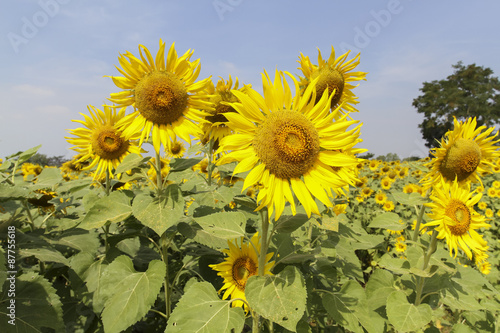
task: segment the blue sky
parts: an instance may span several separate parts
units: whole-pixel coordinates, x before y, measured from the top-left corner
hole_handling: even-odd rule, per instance
[[[120,0],[17,0],[2,2],[0,13],[0,101],[0,158],[42,144],[39,152],[51,156],[62,155],[68,158],[74,155],[64,137],[68,135],[67,130],[80,126],[71,119],[83,119],[79,112],[86,113],[88,104],[101,108],[109,94],[120,91],[106,75],[120,75],[115,68],[118,55],[128,50],[138,56],[138,44],[143,44],[156,54],[160,37],[169,45],[175,41],[178,53],[182,54],[188,49],[194,49],[192,60],[201,58],[201,78],[211,76],[215,83],[218,77],[237,76],[241,82],[251,84],[257,91],[262,91],[261,73],[264,69],[273,74],[276,68],[299,75],[297,60],[300,52],[316,60],[318,47],[326,58],[333,44],[339,55],[348,48],[361,52],[361,62],[357,69],[368,73],[366,81],[362,81],[354,91],[360,102],[354,118],[363,122],[360,146],[379,156],[392,152],[404,157],[427,154],[418,126],[422,118],[411,105],[424,81],[444,79],[453,72],[451,65],[461,61],[491,68],[498,77],[500,73],[500,48],[498,15],[500,7],[499,1],[465,1],[369,0],[356,1],[214,0],[160,0],[142,1]]]

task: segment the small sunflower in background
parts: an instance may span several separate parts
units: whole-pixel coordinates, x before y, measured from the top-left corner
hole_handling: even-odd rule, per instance
[[[393,181],[388,177],[384,177],[380,182],[381,187],[385,190],[389,190],[391,188]]]
[[[125,91],[111,94],[109,100],[119,107],[133,106],[135,111],[121,120],[118,125],[127,136],[140,131],[140,145],[151,136],[155,152],[159,154],[161,143],[165,148],[171,146],[173,141],[178,137],[191,144],[191,136],[199,137],[203,133],[198,125],[206,114],[204,110],[212,110],[212,103],[208,101],[208,97],[205,92],[211,82],[210,77],[196,82],[200,71],[199,59],[192,62],[190,61],[193,51],[189,50],[182,56],[178,56],[173,43],[170,48],[165,60],[165,43],[160,40],[160,45],[155,60],[145,46],[139,44],[140,60],[128,51],[119,57],[119,62],[122,68],[116,67],[124,77],[110,76],[117,87]]]
[[[355,170],[360,160],[350,152],[359,141],[360,125],[357,121],[347,119],[347,115],[340,115],[340,106],[330,113],[330,101],[333,95],[325,92],[316,104],[315,79],[308,87],[302,95],[298,94],[298,82],[291,74],[286,73],[294,81],[296,95],[292,99],[292,93],[283,73],[276,71],[274,82],[270,78],[267,73],[263,73],[263,85],[264,97],[250,87],[246,94],[236,90],[232,91],[241,103],[229,103],[238,112],[225,114],[228,120],[228,124],[236,133],[222,139],[217,153],[228,152],[216,162],[222,164],[238,161],[234,174],[250,171],[244,180],[243,190],[258,183],[265,185],[259,191],[256,201],[260,204],[257,210],[268,207],[270,217],[275,209],[275,221],[280,217],[284,209],[286,200],[290,203],[292,214],[296,213],[294,193],[309,217],[311,213],[320,214],[315,198],[328,207],[332,207],[331,198],[337,194],[344,195],[344,185],[354,186],[357,176],[348,170]]]
[[[375,195],[375,202],[380,205],[384,205],[384,204],[387,200],[387,195],[384,193],[380,191]]]
[[[33,177],[37,177],[43,170],[43,167],[37,164],[29,163],[30,162],[26,162],[22,164],[21,169],[21,175],[22,173],[24,181],[28,180],[29,176],[32,175]]]
[[[182,158],[186,152],[186,148],[182,142],[178,140],[173,140],[171,146],[166,148],[165,152],[168,157],[175,158]]]
[[[140,154],[142,151],[136,141],[141,133],[129,131],[128,136],[118,129],[117,123],[125,116],[125,108],[121,108],[118,113],[115,108],[104,106],[104,112],[92,106],[88,106],[90,117],[82,113],[80,113],[86,120],[72,120],[85,126],[85,127],[69,130],[69,133],[76,137],[64,137],[68,142],[74,145],[71,149],[75,150],[81,157],[73,163],[82,163],[91,160],[90,164],[82,168],[82,170],[88,170],[96,166],[98,166],[94,173],[94,179],[102,178],[108,169],[111,178],[113,175],[113,171],[122,161],[124,157],[131,153]]]
[[[229,248],[222,251],[228,256],[225,260],[218,264],[208,266],[219,273],[216,273],[224,279],[224,284],[219,292],[225,290],[222,299],[234,299],[238,298],[246,300],[245,293],[245,287],[248,280],[251,276],[258,275],[259,265],[258,260],[261,248],[260,237],[257,232],[251,238],[249,243],[244,242],[244,237],[240,239],[240,246],[237,238],[233,242],[228,241]],[[271,270],[275,262],[270,260],[275,253],[268,253],[265,258],[264,275],[272,275]],[[236,300],[230,304],[234,307],[244,307],[247,312],[248,310],[247,306],[242,300]]]
[[[459,182],[448,183],[443,179],[440,186],[435,187],[430,197],[432,202],[424,204],[433,210],[429,215],[431,221],[424,224],[424,227],[430,227],[434,226],[438,233],[437,238],[446,240],[450,252],[450,256],[456,257],[459,248],[464,251],[468,258],[472,260],[472,254],[486,251],[487,247],[487,243],[483,238],[476,230],[480,228],[488,228],[491,226],[485,221],[485,217],[479,214],[474,210],[474,206],[478,203],[482,196],[481,192],[474,195],[470,191],[470,183],[466,183],[462,186],[459,186]]]
[[[232,92],[232,90],[237,90],[243,93],[251,86],[249,85],[244,85],[243,87],[239,88],[238,78],[235,79],[234,85],[230,75],[227,81],[220,77],[215,87],[211,80],[207,93],[211,96],[210,100],[213,104],[213,109],[207,111],[208,115],[204,118],[206,122],[202,123],[203,135],[200,141],[205,144],[212,139],[214,140],[214,145],[213,149],[217,150],[219,141],[224,137],[232,133],[231,128],[227,126],[228,119],[224,115],[230,112],[236,112],[233,106],[226,104],[238,102],[237,97]]]
[[[477,127],[476,118],[470,118],[462,122],[454,118],[454,129],[449,131],[444,135],[438,148],[434,148],[431,153],[435,157],[428,163],[424,165],[430,168],[430,170],[421,181],[425,188],[440,184],[442,178],[448,182],[453,182],[456,178],[461,185],[470,181],[477,182],[482,184],[480,174],[486,174],[491,172],[494,165],[494,161],[500,154],[496,145],[500,140],[494,140],[498,134],[491,135],[495,127],[488,128],[484,126]]]
[[[35,189],[36,196],[28,199],[27,201],[31,204],[37,207],[43,211],[46,212],[52,212],[56,209],[54,205],[55,204],[48,202],[57,197],[57,193],[53,191],[46,189],[37,189],[36,191]]]
[[[334,109],[340,106],[342,110],[349,112],[358,112],[354,106],[358,103],[357,98],[352,91],[356,87],[350,83],[352,82],[364,80],[367,73],[358,71],[353,71],[360,62],[360,54],[347,61],[350,51],[347,52],[337,58],[333,46],[328,60],[324,60],[318,48],[318,65],[312,63],[308,56],[304,56],[301,52],[298,61],[300,65],[299,69],[305,77],[300,77],[300,86],[302,94],[307,87],[313,80],[318,79],[316,86],[317,91],[316,98],[317,103],[326,89],[329,94],[335,93],[330,100],[330,107]]]
[[[383,205],[383,208],[384,210],[389,212],[394,210],[395,208],[394,202],[390,200],[386,200]]]

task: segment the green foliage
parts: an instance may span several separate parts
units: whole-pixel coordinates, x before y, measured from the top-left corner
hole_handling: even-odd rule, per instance
[[[168,326],[165,332],[198,332],[202,333],[219,332],[223,333],[242,332],[245,317],[242,308],[232,308],[230,302],[221,300],[213,286],[207,282],[199,282],[193,284],[188,288],[170,317]]]
[[[37,152],[35,148],[5,159],[0,172],[0,244],[0,328],[9,333],[7,305],[13,298],[16,302],[16,325],[12,332],[248,332],[258,321],[263,332],[273,328],[274,332],[438,332],[491,332],[499,329],[500,305],[500,266],[499,224],[493,216],[492,227],[482,232],[490,247],[491,274],[483,275],[476,264],[465,256],[451,257],[444,241],[438,241],[436,252],[424,263],[432,239],[427,230],[422,230],[413,241],[413,224],[427,198],[419,192],[405,193],[408,183],[416,186],[426,169],[421,162],[384,162],[370,170],[366,165],[358,171],[364,185],[349,188],[348,200],[336,199],[346,209],[328,208],[318,203],[322,214],[309,217],[299,204],[295,216],[288,205],[278,221],[271,221],[267,233],[267,253],[272,253],[272,275],[257,276],[255,271],[245,284],[245,295],[250,311],[233,306],[230,297],[222,301],[224,281],[210,266],[224,261],[228,242],[243,237],[246,242],[257,232],[264,234],[265,211],[256,212],[256,199],[242,191],[243,181],[227,182],[234,166],[212,167],[217,175],[209,185],[206,175],[190,168],[201,159],[175,159],[171,164],[171,172],[160,190],[147,179],[148,159],[130,154],[118,167],[123,177],[113,184],[127,184],[126,189],[111,188],[108,194],[104,186],[83,172],[71,179],[58,168],[45,168],[39,176],[25,179],[20,173],[21,163]],[[39,190],[53,191],[56,195],[42,208],[29,199],[43,197]],[[393,211],[386,211],[374,198],[374,193],[382,193],[395,204]],[[10,268],[8,241],[11,228],[15,230],[15,262]],[[394,178],[389,189],[381,188],[380,179],[408,167],[407,172]],[[485,194],[481,200],[496,214],[500,209],[498,198]],[[482,178],[485,189],[497,186],[498,173]],[[16,285],[15,296],[9,296],[11,273],[15,276]],[[241,269],[231,274],[244,274]],[[368,186],[373,192],[363,191]]]
[[[461,61],[452,66],[455,71],[445,79],[425,82],[420,90],[423,93],[412,101],[418,113],[423,113],[424,119],[419,126],[427,147],[431,148],[438,146],[438,142],[445,133],[453,128],[453,117],[462,120],[468,117],[477,117],[478,125],[492,126],[498,123],[500,116],[500,82],[497,77],[492,76],[493,70],[472,64],[465,66]]]

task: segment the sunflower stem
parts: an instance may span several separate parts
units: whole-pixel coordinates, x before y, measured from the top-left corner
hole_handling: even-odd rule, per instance
[[[437,246],[437,237],[438,233],[435,229],[433,231],[429,245],[427,250],[425,254],[424,255],[424,261],[422,270],[426,270],[428,266],[428,264],[432,255],[436,250]],[[415,305],[417,306],[422,303],[421,302],[423,298],[422,295],[423,289],[425,282],[425,277],[419,276],[417,280],[417,292],[415,301]]]
[[[105,177],[105,195],[108,196],[109,196],[111,187],[110,180],[110,173],[108,168],[106,168]]]
[[[261,236],[262,242],[260,251],[259,256],[258,276],[264,276],[265,268],[266,257],[268,246],[268,240],[269,222],[269,218],[267,209],[263,211],[261,211],[262,225],[262,234]]]
[[[213,154],[212,149],[213,149],[214,141],[212,137],[209,141],[208,158],[207,170],[208,172],[208,186],[211,186],[212,180],[212,158]]]
[[[412,239],[412,241],[416,242],[419,234],[420,232],[420,227],[423,217],[425,210],[425,206],[423,203],[420,208],[419,215],[418,215],[416,223],[415,228]]]
[[[175,235],[175,232],[170,239],[167,239],[166,230],[162,235],[160,240],[161,256],[165,264],[166,270],[164,281],[165,303],[166,308],[165,312],[167,321],[171,313],[171,290],[169,280],[169,276],[168,253],[168,249],[172,240]]]
[[[35,229],[35,225],[33,217],[29,208],[28,203],[26,199],[23,199],[22,202],[23,206],[27,213],[29,226],[30,227],[30,231],[32,231]]]
[[[163,183],[161,171],[162,168],[161,163],[161,158],[159,152],[156,152],[156,156],[155,160],[156,164],[156,171],[157,181],[156,179],[157,194],[159,198],[161,197],[163,189]]]

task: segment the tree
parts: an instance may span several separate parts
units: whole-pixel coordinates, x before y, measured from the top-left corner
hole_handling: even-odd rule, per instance
[[[431,148],[437,146],[438,142],[447,131],[452,129],[454,115],[459,121],[471,117],[477,117],[478,125],[494,126],[500,118],[500,82],[497,77],[493,77],[493,71],[489,68],[485,68],[472,64],[465,67],[461,61],[452,66],[455,72],[443,80],[425,82],[420,90],[423,94],[414,99],[412,105],[416,108],[418,113],[424,113],[424,120],[419,126],[427,147]]]
[[[37,153],[31,157],[27,162],[35,164],[38,164],[42,166],[54,166],[59,167],[65,162],[69,160],[63,157],[65,156],[55,156],[49,157],[46,155]]]

